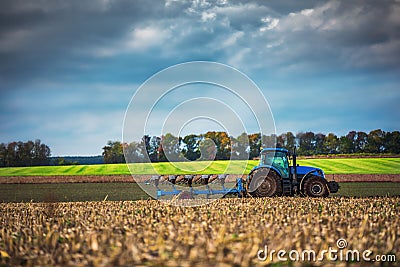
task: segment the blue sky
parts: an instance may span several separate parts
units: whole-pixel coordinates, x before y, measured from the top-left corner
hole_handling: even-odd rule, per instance
[[[140,85],[152,75],[171,65],[194,60],[214,61],[227,64],[245,73],[258,85],[268,102],[274,116],[277,133],[307,131],[344,134],[351,130],[368,131],[379,128],[387,131],[400,130],[400,1],[393,1],[221,1],[125,1],[90,0],[76,1],[48,1],[2,0],[0,7],[0,142],[40,139],[51,148],[53,155],[99,155],[108,140],[121,140],[124,114],[131,98]],[[190,100],[192,96],[189,90],[185,96]]]

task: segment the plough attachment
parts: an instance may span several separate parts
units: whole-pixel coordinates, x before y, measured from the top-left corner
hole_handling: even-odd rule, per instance
[[[242,178],[236,178],[236,183],[233,187],[226,186],[226,180],[228,176],[227,174],[212,175],[204,174],[202,175],[170,175],[166,176],[162,175],[154,175],[145,183],[154,185],[157,191],[156,197],[159,199],[164,196],[174,196],[183,195],[183,198],[193,198],[198,195],[204,195],[208,198],[217,195],[228,195],[235,194],[240,197],[244,196],[245,191]],[[167,187],[161,188],[161,185],[167,185]]]

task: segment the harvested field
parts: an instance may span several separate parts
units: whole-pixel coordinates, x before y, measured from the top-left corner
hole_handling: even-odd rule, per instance
[[[115,202],[37,203],[0,203],[0,249],[2,265],[23,266],[162,266],[258,266],[276,262],[280,266],[291,264],[303,266],[323,266],[334,263],[340,266],[347,266],[346,257],[335,261],[322,251],[331,248],[346,255],[348,250],[360,251],[360,262],[353,261],[351,266],[380,266],[381,262],[366,262],[361,256],[366,249],[373,252],[367,257],[372,260],[379,255],[385,256],[387,266],[397,266],[395,260],[400,258],[400,197],[362,198],[336,198],[318,199],[282,197],[262,199],[224,199],[218,200],[207,206],[182,208],[165,205],[157,201]],[[274,250],[297,251],[302,255],[302,250],[314,251],[317,258],[297,258],[292,254],[292,260],[279,261],[276,254],[263,260],[257,259],[257,253],[266,246],[270,251]],[[341,238],[347,246],[337,242]]]
[[[131,175],[95,175],[71,176],[67,176],[22,176],[0,177],[0,184],[15,184],[46,183],[97,183],[120,182],[129,182],[129,183],[137,181],[142,182],[148,180],[152,175],[135,175],[135,181]],[[339,174],[335,175],[331,174],[326,174],[327,180],[334,180],[338,182],[400,182],[400,174]],[[235,178],[240,176],[232,174],[228,176],[228,181],[235,181]],[[248,175],[242,175],[243,179]]]
[[[56,202],[61,201],[65,202],[88,201],[101,201],[105,199],[112,201],[123,201],[144,200],[152,198],[140,188],[138,183],[49,183],[45,184],[2,184],[0,187],[0,202]],[[339,184],[341,187],[338,193],[331,194],[332,197],[338,197],[342,196],[351,197],[364,197],[387,196],[400,196],[400,183],[383,182],[377,183],[365,182],[367,183],[353,182]],[[231,183],[226,186],[232,186],[235,184]]]

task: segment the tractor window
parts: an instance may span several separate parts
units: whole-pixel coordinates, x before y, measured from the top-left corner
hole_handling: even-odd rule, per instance
[[[277,151],[276,152],[272,151],[264,153],[261,156],[262,163],[265,165],[273,166],[279,170],[284,178],[288,178],[289,176],[289,166],[287,156],[285,153]]]

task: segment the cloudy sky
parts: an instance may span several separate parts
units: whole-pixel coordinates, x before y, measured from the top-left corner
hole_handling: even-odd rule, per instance
[[[277,133],[307,131],[344,134],[351,130],[368,131],[379,128],[386,131],[399,130],[400,120],[400,1],[335,1],[290,1],[286,0],[274,1],[126,1],[89,0],[75,1],[49,0],[38,1],[22,0],[1,0],[0,8],[0,142],[40,139],[51,148],[53,155],[99,155],[108,140],[121,140],[125,110],[137,88],[152,75],[169,66],[189,61],[214,61],[229,65],[248,75],[259,87],[268,101],[274,117]],[[190,100],[191,94],[189,89],[185,96]]]

